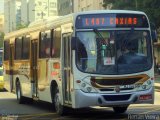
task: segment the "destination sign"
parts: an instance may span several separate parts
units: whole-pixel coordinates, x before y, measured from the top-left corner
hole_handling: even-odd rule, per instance
[[[94,14],[90,14],[88,15],[79,15],[76,20],[76,28],[82,28],[80,29],[85,28],[114,28],[119,27],[117,28],[123,27],[121,28],[126,27],[124,28],[129,27],[142,28],[146,28],[150,27],[148,25],[147,19],[144,15],[134,14],[96,14],[92,15]]]

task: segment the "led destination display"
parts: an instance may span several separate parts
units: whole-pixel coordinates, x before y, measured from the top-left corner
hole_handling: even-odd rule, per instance
[[[82,29],[85,28],[110,28],[119,27],[117,28],[123,27],[121,28],[125,27],[129,27],[142,28],[148,28],[148,24],[147,19],[144,15],[134,14],[97,14],[99,15],[93,14],[95,15],[92,14],[88,15],[81,15],[77,17],[76,22],[76,28]]]

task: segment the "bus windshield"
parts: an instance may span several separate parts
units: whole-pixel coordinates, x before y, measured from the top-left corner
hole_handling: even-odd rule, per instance
[[[151,68],[152,64],[151,40],[150,36],[149,31],[139,30],[115,30],[109,31],[111,30],[96,30],[96,33],[93,29],[93,31],[80,31],[76,33],[78,40],[77,38],[76,45],[76,62],[78,69],[84,72],[95,74],[127,74],[131,73],[142,72]]]

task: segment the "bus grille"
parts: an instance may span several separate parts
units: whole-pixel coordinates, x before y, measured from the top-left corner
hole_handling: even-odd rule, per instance
[[[103,98],[107,101],[121,101],[128,100],[130,98],[131,94],[128,94],[124,95],[103,95]]]
[[[115,91],[115,87],[111,88],[107,88],[99,89],[101,91],[109,91],[107,92]],[[133,90],[135,88],[120,88],[120,91],[129,90]]]
[[[107,91],[111,91],[111,89],[109,89],[114,87],[112,86],[115,86],[120,85],[118,86],[125,85],[129,85],[138,84],[142,84],[147,80],[149,79],[149,76],[144,74],[140,75],[133,76],[121,77],[116,77],[110,78],[112,77],[91,77],[91,80],[90,78],[92,86],[98,88],[102,89],[106,89],[107,87]]]

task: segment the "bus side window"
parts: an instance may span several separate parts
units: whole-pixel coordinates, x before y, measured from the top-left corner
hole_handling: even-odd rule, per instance
[[[39,54],[40,58],[47,58],[51,56],[50,54],[51,42],[51,34],[50,29],[49,31],[41,32],[40,35],[40,44],[39,42],[40,46],[39,52],[40,50]]]
[[[5,40],[7,41],[4,41],[4,54],[5,52],[4,57],[4,61],[7,60],[9,60],[10,52],[9,40]]]
[[[19,60],[22,59],[22,37],[18,37],[20,38],[16,38],[15,43],[15,60]]]
[[[52,37],[52,52],[51,50],[52,54],[52,57],[59,58],[60,56],[61,40],[61,28],[57,28],[53,31],[51,32],[53,32]]]
[[[23,43],[22,47],[23,45],[22,58],[25,59],[29,59],[30,49],[30,37],[25,37],[27,36],[23,37]]]

